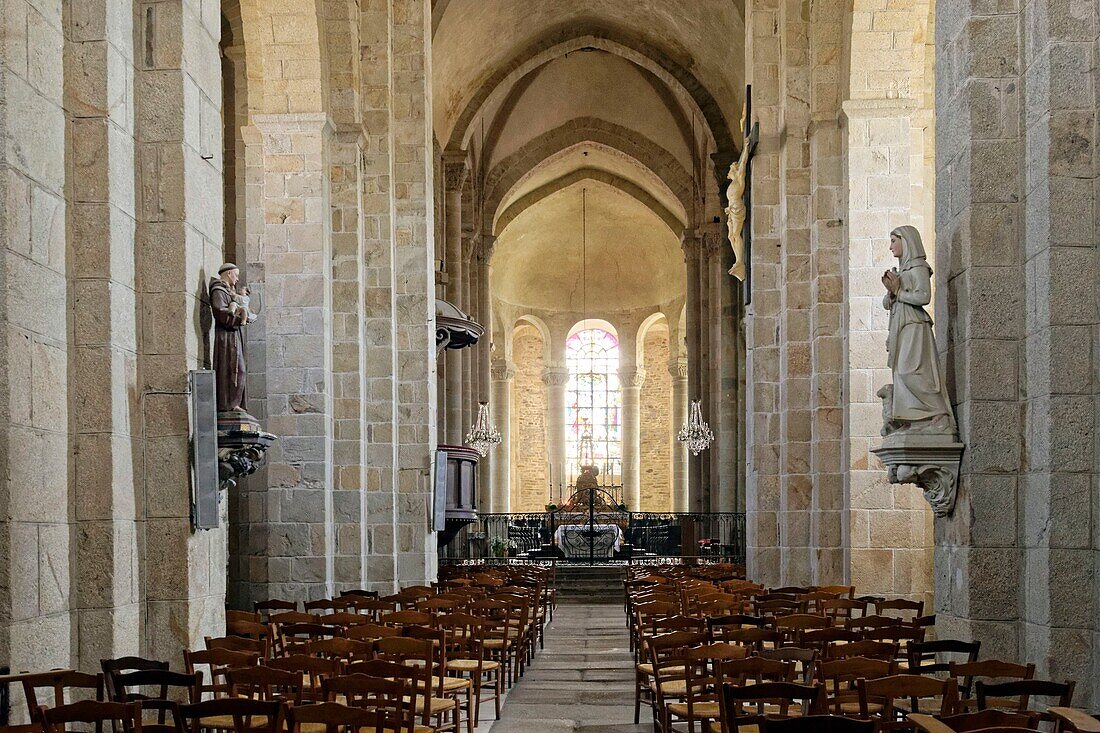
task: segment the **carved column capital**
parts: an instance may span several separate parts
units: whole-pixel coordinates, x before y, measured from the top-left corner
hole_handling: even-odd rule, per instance
[[[469,167],[467,163],[467,153],[463,150],[447,150],[442,154],[445,191],[450,192],[456,192],[460,191],[469,172]]]
[[[516,373],[516,368],[513,361],[501,359],[492,361],[490,368],[491,377],[493,381],[509,381],[513,379]]]
[[[686,380],[688,376],[688,360],[684,358],[678,358],[669,361],[668,370],[673,379],[681,379]]]
[[[569,380],[569,372],[567,368],[563,367],[545,367],[541,375],[542,381],[548,386],[565,386]]]
[[[620,369],[618,373],[621,385],[625,388],[640,388],[644,384],[646,377],[646,370],[641,367],[625,367]]]
[[[491,258],[494,250],[497,237],[491,234],[482,232],[479,236],[479,247],[477,255],[481,261],[487,263]]]

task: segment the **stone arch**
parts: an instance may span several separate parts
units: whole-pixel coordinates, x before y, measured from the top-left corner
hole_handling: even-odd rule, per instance
[[[674,236],[679,237],[686,223],[640,186],[614,173],[600,169],[586,167],[571,172],[543,185],[520,198],[507,207],[497,219],[494,228],[494,234],[499,237],[512,221],[529,208],[551,195],[583,180],[593,180],[615,188],[630,196],[648,208],[666,224]]]
[[[525,313],[517,317],[509,330],[509,339],[511,340],[514,336],[515,330],[522,326],[527,325],[533,327],[540,333],[543,344],[543,354],[544,362],[548,364],[551,363],[553,350],[552,349],[552,338],[551,331],[547,324],[539,317],[529,313]]]
[[[635,341],[636,363],[640,364],[644,363],[644,343],[650,329],[654,326],[662,322],[668,327],[668,319],[663,311],[657,311],[645,318],[640,325],[637,331],[637,335]]]
[[[531,171],[552,155],[571,146],[587,142],[605,146],[631,158],[652,172],[665,183],[687,211],[692,211],[693,183],[690,175],[668,151],[632,130],[598,118],[584,117],[572,120],[531,140],[491,169],[485,178],[482,231],[492,231],[495,214],[509,192]]]
[[[474,93],[455,122],[447,148],[465,148],[471,131],[471,124],[492,94],[501,85],[511,86],[533,70],[566,53],[586,48],[597,48],[620,56],[651,72],[669,88],[681,90],[697,114],[705,120],[717,151],[717,164],[723,171],[732,159],[736,148],[727,122],[716,100],[697,78],[662,50],[643,40],[620,31],[592,24],[577,25],[572,24],[549,31],[531,44],[522,53],[487,79]]]
[[[269,114],[309,112],[321,112],[328,109],[327,49],[324,38],[320,0],[240,0],[240,5],[249,87],[256,90],[254,111]]]

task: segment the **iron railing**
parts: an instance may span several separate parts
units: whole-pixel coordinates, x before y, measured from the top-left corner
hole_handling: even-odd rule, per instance
[[[690,513],[608,512],[561,512],[480,514],[477,520],[459,530],[452,541],[440,550],[440,559],[452,561],[506,559],[545,560],[556,559],[563,562],[592,563],[627,560],[637,562],[665,558],[696,558],[741,564],[745,563],[745,514],[732,512]],[[618,542],[597,543],[592,539],[599,534],[617,536]],[[569,542],[569,535],[589,538],[587,542]]]

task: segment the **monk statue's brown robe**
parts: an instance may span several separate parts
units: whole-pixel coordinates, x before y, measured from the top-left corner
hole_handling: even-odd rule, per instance
[[[234,297],[228,284],[220,279],[212,279],[209,294],[214,323],[213,360],[216,383],[217,408],[220,413],[244,409],[246,375],[242,327],[248,315],[245,309],[230,310]]]

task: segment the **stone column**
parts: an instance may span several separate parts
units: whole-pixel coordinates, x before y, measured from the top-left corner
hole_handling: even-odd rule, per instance
[[[641,504],[641,476],[640,465],[641,461],[640,426],[640,393],[646,374],[645,369],[640,367],[624,367],[619,370],[620,381],[622,392],[622,475],[624,499],[630,511],[639,511]]]
[[[688,448],[677,439],[677,433],[686,422],[688,417],[688,362],[686,358],[673,359],[667,367],[672,378],[671,440],[672,472],[672,509],[676,512],[688,512]]]
[[[682,247],[685,257],[687,286],[686,323],[686,336],[688,376],[687,383],[688,401],[702,398],[701,361],[701,351],[700,326],[702,302],[700,288],[700,257],[701,243],[694,230],[685,229],[682,239]],[[689,456],[687,460],[687,506],[693,511],[697,511],[702,481],[702,467],[699,456]],[[682,423],[675,427],[678,431]]]
[[[254,562],[253,592],[270,597],[310,599],[332,592],[332,553],[334,534],[331,500],[333,474],[331,214],[327,178],[331,124],[325,113],[254,114],[252,121],[261,134],[265,179],[262,202],[265,223],[262,252],[256,255],[265,272],[265,351],[268,429],[281,437],[267,454],[267,513],[252,527],[272,539],[260,547]]]
[[[506,513],[510,511],[511,449],[511,414],[512,384],[516,372],[515,365],[509,360],[494,360],[491,367],[492,389],[492,397],[491,406],[502,441],[495,449],[496,454],[491,464],[491,491],[488,511],[494,513]]]
[[[461,434],[463,438],[471,427],[476,416],[478,400],[476,375],[478,354],[478,349],[484,347],[484,343],[479,343],[479,346],[467,349],[463,357],[463,416],[461,426]],[[473,239],[468,234],[463,237],[463,303],[461,307],[474,321],[478,320],[476,312],[478,295],[477,270]]]
[[[542,379],[547,391],[547,410],[546,419],[547,441],[547,453],[550,464],[550,482],[555,497],[561,492],[563,498],[568,498],[568,479],[566,427],[566,389],[569,379],[568,369],[560,366],[548,366],[543,370]]]
[[[447,276],[447,299],[461,310],[465,301],[464,282],[464,256],[462,242],[462,186],[468,172],[465,151],[446,151],[444,155],[445,215],[445,269]],[[463,433],[463,383],[465,350],[445,350],[443,355],[446,360],[445,426],[444,441],[452,445],[462,445]]]
[[[487,402],[491,400],[491,370],[490,347],[493,339],[489,271],[489,262],[496,237],[484,234],[480,237],[476,263],[478,274],[477,310],[479,322],[486,330],[483,341],[478,347],[478,371],[477,376],[479,399]],[[479,463],[479,510],[484,510],[491,504],[492,465],[499,458],[501,447],[497,445]],[[502,430],[500,418],[491,408],[492,422],[498,430]]]

